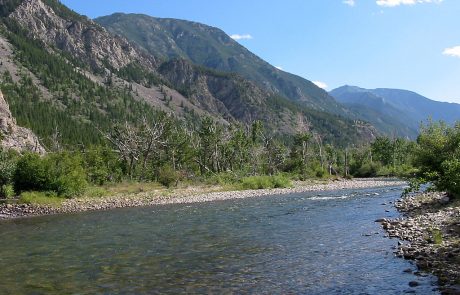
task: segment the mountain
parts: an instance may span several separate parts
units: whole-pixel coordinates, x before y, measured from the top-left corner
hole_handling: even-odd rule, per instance
[[[8,149],[12,149],[18,151],[31,151],[43,154],[46,152],[39,142],[38,138],[36,136],[33,132],[28,129],[20,127],[16,124],[16,121],[12,115],[10,111],[9,106],[5,100],[1,91],[0,92],[0,146],[6,147]]]
[[[340,144],[365,141],[375,137],[376,129],[364,122],[356,122],[341,115],[315,110],[298,101],[289,100],[249,79],[234,73],[225,73],[194,64],[189,59],[156,56],[120,35],[113,34],[95,22],[69,9],[56,0],[0,0],[0,87],[18,124],[32,130],[46,146],[52,145],[52,139],[57,136],[64,145],[83,145],[98,144],[104,141],[102,133],[111,130],[115,124],[127,121],[136,126],[143,117],[154,118],[161,111],[173,114],[177,120],[183,120],[197,125],[201,117],[207,116],[224,124],[234,123],[249,124],[255,120],[261,120],[269,131],[277,136],[295,133],[301,126],[322,135],[325,142]],[[321,90],[327,99],[332,99]]]
[[[333,90],[329,93],[338,100],[356,113],[363,119],[371,123],[379,129],[389,134],[393,134],[415,138],[421,123],[426,121],[430,118],[436,121],[441,120],[449,124],[453,124],[460,119],[460,104],[441,102],[435,101],[411,91],[396,89],[388,89],[382,88],[370,90],[352,86],[344,86]]]
[[[270,93],[279,95],[304,104],[316,110],[343,115],[347,111],[323,90],[304,78],[282,71],[271,65],[246,49],[220,29],[194,22],[175,19],[154,18],[150,16],[138,14],[127,14],[118,13],[108,16],[101,17],[94,20],[109,30],[132,41],[153,55],[166,59],[175,58],[181,58],[189,60],[195,64],[201,65],[219,71],[236,73],[254,82],[259,86]]]

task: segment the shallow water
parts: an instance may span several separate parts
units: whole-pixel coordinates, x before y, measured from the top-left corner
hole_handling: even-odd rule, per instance
[[[417,276],[402,271],[409,268],[416,269],[410,262],[394,257],[392,252],[398,241],[385,238],[379,224],[373,222],[377,218],[398,216],[389,201],[397,199],[401,192],[401,188],[381,188],[374,189],[308,193],[186,205],[172,205],[42,217],[0,222],[0,294],[161,294],[191,293],[324,294],[400,294],[412,290],[419,294],[435,294],[435,278],[428,276]],[[408,286],[409,281],[416,281],[421,284],[414,289]]]

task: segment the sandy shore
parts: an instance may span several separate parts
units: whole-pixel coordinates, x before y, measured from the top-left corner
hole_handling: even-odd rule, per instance
[[[413,196],[406,197],[395,203],[396,208],[405,215],[404,217],[392,220],[380,220],[384,229],[387,231],[389,236],[403,240],[405,242],[400,243],[396,255],[415,262],[420,270],[430,272],[437,276],[442,287],[442,294],[460,294],[460,200],[455,200],[449,199],[444,193],[424,193]]]
[[[279,189],[246,190],[242,191],[222,191],[222,187],[190,187],[172,190],[159,189],[135,194],[120,194],[112,196],[96,198],[79,198],[67,200],[59,207],[36,206],[24,205],[0,205],[0,219],[7,219],[42,215],[77,212],[101,210],[107,210],[117,208],[147,206],[171,204],[178,204],[208,202],[232,199],[237,199],[257,197],[261,197],[270,195],[287,194],[317,191],[342,190],[345,189],[361,189],[365,188],[404,185],[406,182],[395,181],[391,181],[383,179],[357,179],[353,180],[347,180],[331,181],[327,183],[314,183],[296,182],[292,188]]]

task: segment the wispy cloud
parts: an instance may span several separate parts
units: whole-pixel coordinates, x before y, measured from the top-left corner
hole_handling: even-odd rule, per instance
[[[280,66],[275,66],[275,68],[277,68],[278,70],[282,70],[284,69]]]
[[[460,57],[460,46],[454,46],[456,47],[446,48],[443,52],[443,54],[449,56],[456,57]]]
[[[347,5],[352,7],[355,6],[356,3],[355,0],[344,0],[343,3]]]
[[[394,7],[402,5],[414,5],[420,3],[440,3],[444,1],[442,0],[377,0],[376,3],[377,5],[387,7]]]
[[[230,36],[232,39],[237,40],[248,40],[253,39],[252,35],[248,34],[241,35],[239,34],[234,34]]]
[[[315,85],[323,89],[327,89],[328,87],[329,86],[325,83],[321,81],[312,81]]]

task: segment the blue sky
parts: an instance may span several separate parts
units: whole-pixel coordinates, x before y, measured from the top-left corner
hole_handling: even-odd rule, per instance
[[[142,13],[158,17],[167,17],[191,20],[221,28],[230,35],[240,35],[240,43],[275,66],[313,81],[321,82],[327,85],[327,91],[345,84],[371,88],[396,88],[412,90],[435,100],[460,102],[460,0],[265,0],[237,0],[227,1],[205,0],[102,0],[93,1],[62,0],[69,7],[92,18],[117,12],[131,12]]]

